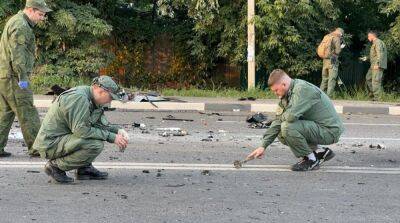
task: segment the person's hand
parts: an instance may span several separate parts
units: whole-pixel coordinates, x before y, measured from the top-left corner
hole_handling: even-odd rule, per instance
[[[257,158],[261,159],[264,155],[265,153],[265,149],[264,147],[260,147],[256,149],[251,153],[247,156],[248,161],[249,160],[252,159]]]
[[[119,135],[122,135],[129,143],[130,137],[129,139],[129,134],[123,129],[119,129],[118,132]]]
[[[379,66],[378,65],[374,65],[373,68],[374,70],[378,70],[379,68]]]
[[[27,89],[29,84],[28,81],[20,81],[19,80],[18,85],[20,88],[21,89]]]
[[[128,140],[124,138],[126,137],[122,136],[124,135],[118,134],[117,133],[114,143],[119,147],[120,151],[124,151],[126,148],[128,144]]]
[[[365,56],[361,57],[358,59],[362,61],[367,61],[367,57]]]

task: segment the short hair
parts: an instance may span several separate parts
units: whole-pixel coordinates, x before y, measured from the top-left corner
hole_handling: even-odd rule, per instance
[[[376,37],[378,37],[378,32],[374,30],[370,30],[369,29],[368,34],[371,34],[375,36]]]
[[[269,76],[268,81],[268,85],[269,87],[275,84],[280,81],[283,77],[288,76],[288,75],[284,70],[280,69],[276,69],[272,71]]]

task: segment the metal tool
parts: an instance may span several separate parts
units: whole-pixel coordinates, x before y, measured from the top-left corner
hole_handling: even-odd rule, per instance
[[[244,164],[248,162],[249,161],[253,160],[255,158],[253,157],[249,158],[245,158],[247,159],[241,161],[239,160],[235,160],[233,164],[235,165],[233,166],[237,169],[240,169],[243,165]]]

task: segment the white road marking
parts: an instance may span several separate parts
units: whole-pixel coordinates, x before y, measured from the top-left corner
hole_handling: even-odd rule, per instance
[[[276,172],[291,172],[289,165],[246,165],[240,169],[235,169],[232,164],[201,164],[179,163],[145,163],[123,162],[95,162],[93,165],[101,169],[113,169],[136,170],[141,170],[145,169],[152,170],[160,169],[169,170],[201,170],[224,171],[253,171]],[[400,175],[400,168],[391,168],[369,167],[336,166],[322,166],[317,172],[338,173],[349,173],[372,174],[391,174]],[[0,163],[0,169],[13,168],[43,168],[46,162],[2,161]]]
[[[400,124],[386,123],[342,123],[345,125],[352,125],[367,126],[400,126]]]

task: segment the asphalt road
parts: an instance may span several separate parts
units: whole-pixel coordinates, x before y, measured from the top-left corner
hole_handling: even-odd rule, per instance
[[[119,152],[114,145],[108,144],[96,161],[95,165],[111,174],[107,181],[77,181],[72,185],[56,185],[48,183],[48,178],[42,171],[44,160],[28,157],[21,141],[17,122],[14,127],[6,150],[13,153],[13,157],[0,159],[0,222],[223,222],[400,222],[400,117],[387,116],[349,115],[342,116],[346,129],[340,142],[331,146],[337,156],[316,171],[301,173],[288,171],[289,166],[297,161],[288,148],[277,142],[268,148],[266,158],[249,163],[239,170],[232,168],[232,161],[242,159],[260,143],[260,138],[265,129],[250,129],[245,122],[246,113],[224,113],[213,115],[195,113],[141,112],[116,112],[107,112],[110,122],[124,125],[132,138],[131,143],[124,153]],[[159,136],[157,128],[178,127],[188,131],[189,135],[165,137]],[[162,121],[167,115],[194,120],[194,122]],[[130,125],[134,122],[146,124],[147,133]],[[378,144],[384,148],[377,148]]]

